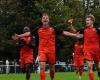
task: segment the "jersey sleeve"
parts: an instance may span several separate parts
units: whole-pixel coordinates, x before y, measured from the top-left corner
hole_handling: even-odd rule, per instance
[[[100,27],[97,27],[96,29],[99,36],[100,36]]]
[[[33,28],[35,29],[31,29],[31,35],[34,36],[32,35],[37,35],[38,31],[38,28]]]
[[[30,46],[34,45],[32,46],[38,47],[39,43],[39,42],[38,29],[41,27],[38,27],[34,29],[31,29],[31,37],[34,37],[32,41],[33,41],[33,44]]]

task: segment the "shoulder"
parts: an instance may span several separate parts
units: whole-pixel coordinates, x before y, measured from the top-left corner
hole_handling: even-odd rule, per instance
[[[49,29],[57,31],[55,30],[57,30],[56,26],[52,25],[50,25]]]
[[[36,27],[38,26],[36,26],[31,28],[31,33],[32,35],[36,35],[37,34],[39,29],[40,29],[41,26]]]
[[[34,28],[33,27],[32,31],[35,32],[38,30],[42,28],[42,26],[38,26]]]
[[[100,30],[100,27],[96,27],[98,26],[94,27],[98,30]]]
[[[100,27],[95,27],[97,31],[97,32],[100,36]]]
[[[74,46],[76,47],[78,44],[76,42]]]

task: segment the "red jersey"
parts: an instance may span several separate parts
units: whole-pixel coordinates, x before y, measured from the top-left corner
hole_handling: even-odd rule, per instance
[[[100,28],[94,27],[89,26],[91,27],[87,27],[79,32],[84,33],[84,53],[85,59],[89,61],[93,61],[97,63],[99,62],[99,52],[100,54],[99,49],[99,38],[100,32]]]
[[[46,27],[48,28],[43,27],[39,29],[38,28],[39,41],[39,48],[43,47],[41,48],[45,47],[48,47],[55,48],[55,29],[51,27]]]
[[[83,55],[83,45],[78,43],[76,43],[74,47],[74,57],[82,57]]]
[[[58,29],[52,26],[46,27],[41,26],[41,27],[36,28],[35,30],[31,31],[32,35],[37,34],[38,38],[39,47],[39,51],[41,48],[50,48],[55,49],[56,39],[56,34],[62,34],[63,31],[62,30],[58,30]]]
[[[55,64],[55,62],[56,58],[55,60],[56,53],[55,55],[56,49],[55,50],[56,40],[56,34],[62,34],[63,31],[61,29],[60,31],[56,29],[56,28],[51,26],[45,27],[42,26],[33,31],[32,32],[33,35],[37,33],[38,39],[39,46],[38,44],[39,47],[38,48],[39,61],[48,61],[50,65],[51,64]]]
[[[76,67],[80,67],[84,65],[84,60],[83,49],[83,45],[79,43],[76,43],[74,47],[74,66]]]
[[[85,29],[84,32],[84,48],[85,50],[90,49],[98,49],[99,47],[99,36],[95,27],[89,27]]]
[[[33,49],[29,47],[26,45],[24,45],[20,50],[20,55],[22,56],[33,55]],[[22,40],[26,42],[24,43],[28,43],[31,42],[31,37],[23,37]]]

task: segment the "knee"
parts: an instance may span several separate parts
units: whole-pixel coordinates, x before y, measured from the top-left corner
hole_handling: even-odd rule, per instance
[[[88,70],[92,70],[92,65],[88,65]]]
[[[55,66],[54,65],[50,65],[50,70],[54,70],[53,71],[55,70]]]
[[[40,70],[45,71],[45,66],[40,66]]]
[[[30,68],[26,68],[26,73],[30,73],[31,71],[31,69]]]
[[[40,65],[40,70],[45,71],[45,65],[46,67],[45,62],[41,62]]]
[[[80,67],[79,70],[83,70],[83,67]]]
[[[40,70],[44,71],[45,69],[44,68],[40,68]]]
[[[26,73],[30,73],[31,71],[31,65],[28,65],[27,63],[26,68]]]

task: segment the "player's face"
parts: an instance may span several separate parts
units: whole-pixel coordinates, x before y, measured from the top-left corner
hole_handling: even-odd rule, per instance
[[[48,25],[49,23],[49,16],[45,14],[45,15],[42,16],[42,21],[43,25]]]
[[[90,19],[92,18],[86,18],[86,26],[89,27],[87,26],[92,26],[94,22]]]

